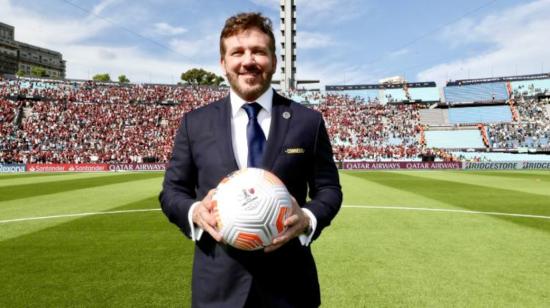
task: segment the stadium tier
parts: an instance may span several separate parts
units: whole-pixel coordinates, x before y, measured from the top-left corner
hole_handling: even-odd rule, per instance
[[[439,89],[435,87],[415,87],[413,88],[409,88],[408,91],[410,96],[413,101],[432,102],[438,102],[441,100],[440,97]]]
[[[352,98],[359,98],[363,100],[365,102],[371,103],[372,102],[378,102],[380,101],[379,96],[380,98],[380,90],[376,89],[371,89],[367,90],[351,90],[339,91],[334,94],[341,95],[347,95],[351,97]]]
[[[325,91],[339,95],[346,95],[352,98],[360,98],[366,103],[382,103],[421,102],[440,102],[441,100],[438,88],[437,88],[433,82],[425,82],[423,83],[410,83],[402,85],[367,85],[345,86],[327,86]]]
[[[448,126],[449,122],[448,109],[419,109],[421,124],[429,126]]]
[[[451,86],[444,87],[445,98],[446,102],[456,104],[477,102],[481,102],[504,101],[508,99],[508,94],[507,87],[505,82],[496,82],[492,83],[484,83],[467,85]]]
[[[537,94],[541,94],[546,92],[550,92],[550,79],[534,79],[536,80],[514,81],[511,82],[511,87],[513,92],[518,95],[527,96],[533,96]]]
[[[484,149],[485,147],[479,130],[473,129],[469,129],[467,130],[457,130],[435,131],[427,131],[425,132],[427,144],[428,147],[433,148],[456,149]]]
[[[398,88],[396,89],[386,89],[382,90],[382,103],[393,102],[401,102],[408,101],[408,99],[406,95],[406,93],[402,88]]]
[[[512,116],[511,111],[509,106],[504,105],[502,106],[491,106],[475,107],[453,108],[448,108],[448,118],[450,124],[468,124],[487,123],[510,122],[512,121]]]

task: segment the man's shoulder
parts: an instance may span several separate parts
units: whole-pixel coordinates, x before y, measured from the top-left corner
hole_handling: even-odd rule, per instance
[[[205,105],[193,110],[188,112],[186,115],[189,118],[200,118],[206,116],[211,116],[213,111],[214,110],[218,110],[228,103],[228,97],[224,97],[224,98],[208,103]]]
[[[315,118],[320,118],[322,117],[321,113],[313,109],[292,100],[279,94],[276,94],[277,98],[276,99],[281,103],[288,106],[292,111],[294,113],[299,116]]]

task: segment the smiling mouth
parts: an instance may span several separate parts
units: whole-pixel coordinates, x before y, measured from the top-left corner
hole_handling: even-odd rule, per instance
[[[241,74],[243,81],[248,84],[251,85],[259,83],[260,81],[261,74],[257,73],[244,73],[246,74]]]
[[[256,77],[260,75],[260,72],[243,72],[245,73],[240,73],[241,76],[248,77]]]

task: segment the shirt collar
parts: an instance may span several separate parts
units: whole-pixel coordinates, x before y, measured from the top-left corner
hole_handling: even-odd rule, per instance
[[[273,94],[273,90],[271,87],[265,92],[257,99],[254,101],[261,105],[264,110],[269,114],[271,113],[272,107]],[[232,116],[235,117],[237,113],[241,110],[243,105],[250,102],[243,100],[231,87],[230,92],[230,99],[232,112]]]

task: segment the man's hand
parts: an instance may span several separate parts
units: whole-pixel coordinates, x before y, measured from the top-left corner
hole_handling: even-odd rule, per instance
[[[222,242],[222,237],[220,233],[216,230],[217,222],[213,210],[212,197],[215,191],[216,190],[212,189],[208,193],[201,201],[199,205],[195,207],[192,215],[192,219],[194,223],[202,229],[207,232],[218,242]]]
[[[284,222],[286,229],[283,233],[274,239],[271,245],[265,247],[263,252],[271,252],[279,248],[289,241],[302,234],[308,229],[310,225],[310,221],[309,217],[305,214],[298,204],[294,197],[291,196],[292,202],[292,207],[289,215]]]

